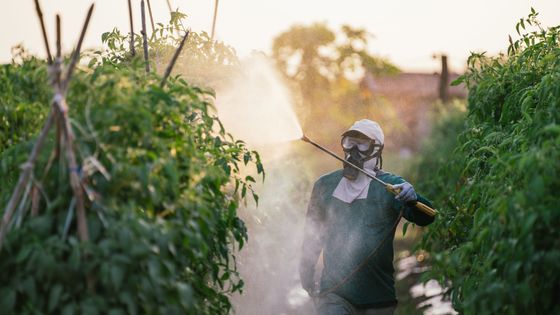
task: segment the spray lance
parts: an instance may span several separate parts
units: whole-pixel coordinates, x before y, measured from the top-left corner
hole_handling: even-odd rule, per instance
[[[341,158],[331,151],[325,148],[303,135],[301,138],[302,141],[309,143],[338,160],[353,168],[379,183],[383,185],[387,191],[397,196],[400,192],[400,189],[392,185],[381,180],[375,176],[367,172],[363,169]],[[433,217],[437,214],[436,210],[420,202],[416,202],[415,207],[422,211],[424,213],[428,215]]]

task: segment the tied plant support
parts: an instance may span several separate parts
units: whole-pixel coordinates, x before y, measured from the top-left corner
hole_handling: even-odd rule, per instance
[[[259,155],[228,134],[212,111],[213,94],[208,90],[189,83],[180,77],[170,77],[165,80],[154,72],[145,73],[141,56],[131,57],[128,36],[123,36],[121,45],[90,55],[89,67],[77,67],[73,57],[66,71],[56,71],[73,80],[59,82],[67,103],[68,123],[60,126],[64,139],[70,139],[67,132],[71,130],[73,142],[60,141],[61,154],[53,155],[57,150],[57,127],[44,133],[43,148],[37,151],[33,168],[29,168],[29,181],[34,189],[23,189],[22,194],[34,197],[20,199],[9,225],[0,255],[0,309],[7,314],[56,313],[164,313],[227,314],[231,308],[228,295],[242,288],[231,249],[243,246],[247,236],[244,224],[237,216],[237,207],[252,190],[251,181],[240,176],[240,166],[252,164],[262,173]],[[1,121],[0,175],[6,184],[0,192],[0,203],[7,204],[18,181],[21,165],[26,161],[44,122],[54,125],[53,115],[48,115],[50,100],[56,99],[57,110],[63,108],[64,98],[56,97],[50,86],[46,62],[20,51],[17,57],[21,62],[0,66],[1,99],[0,109],[6,119]],[[75,221],[79,201],[67,178],[72,174],[78,175],[78,189],[84,193],[83,206],[88,229],[86,238],[79,237],[79,226]],[[162,28],[155,31],[154,49],[174,51],[180,38],[169,39],[170,34]],[[21,104],[34,111],[32,116],[19,111]],[[104,38],[115,43],[121,40],[109,34]],[[74,149],[74,158],[64,152]],[[16,133],[4,133],[15,128]],[[77,164],[68,167],[73,159]],[[79,47],[74,56],[79,57]]]

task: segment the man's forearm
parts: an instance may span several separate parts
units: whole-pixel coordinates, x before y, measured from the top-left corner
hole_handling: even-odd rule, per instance
[[[427,215],[419,209],[412,205],[410,206],[406,205],[404,216],[407,220],[415,223],[420,226],[426,226],[434,221],[435,217]],[[433,207],[432,203],[428,200],[420,195],[418,195],[418,201],[423,203],[431,207]]]

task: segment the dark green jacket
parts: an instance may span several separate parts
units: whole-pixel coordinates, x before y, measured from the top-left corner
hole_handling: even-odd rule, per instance
[[[335,286],[361,264],[382,243],[375,256],[362,268],[334,292],[358,307],[383,307],[393,305],[397,303],[394,286],[393,247],[394,232],[393,228],[401,210],[407,220],[423,226],[432,222],[434,218],[426,215],[413,206],[408,206],[395,199],[393,195],[385,190],[384,186],[372,181],[369,186],[367,199],[358,199],[349,204],[334,198],[332,194],[342,177],[342,169],[323,176],[315,183],[309,204],[306,220],[302,256],[300,264],[300,274],[303,287],[309,290],[313,285],[313,277],[315,266],[322,249],[324,266],[319,289],[324,292]],[[397,184],[405,182],[401,177],[379,170],[378,178],[390,184]],[[429,201],[418,195],[418,200],[431,206]]]

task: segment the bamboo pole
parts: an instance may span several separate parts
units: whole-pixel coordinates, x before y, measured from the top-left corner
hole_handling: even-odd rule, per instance
[[[87,30],[94,6],[93,3],[89,9],[77,44],[70,61],[64,81],[59,85],[55,85],[55,95],[54,108],[58,111],[58,115],[62,129],[65,142],[65,151],[70,171],[70,183],[76,202],[78,234],[81,241],[89,241],[89,236],[84,202],[83,191],[78,173],[78,168],[74,150],[74,137],[68,117],[68,108],[64,96],[68,87],[74,68],[78,61],[84,37]]]
[[[190,32],[188,31],[187,31],[182,40],[179,46],[175,52],[170,62],[167,67],[164,75],[160,84],[160,87],[163,88],[175,64],[177,59],[181,52]]]
[[[13,193],[4,211],[4,215],[0,224],[0,250],[2,247],[4,238],[7,231],[7,228],[17,204],[19,201],[24,189],[28,182],[39,154],[41,150],[47,135],[54,121],[54,116],[52,110],[51,110],[38,138],[33,147],[30,155],[26,162],[21,166],[22,170]]]
[[[39,0],[35,0],[35,4],[36,10],[40,23],[41,29],[46,50],[47,54],[47,60],[48,64],[52,64],[53,61],[50,49],[47,35],[44,23],[43,15],[39,2]]]
[[[62,57],[61,59],[62,54],[61,49],[61,20],[59,15],[57,13],[56,18],[56,56],[53,64],[49,67],[51,79],[51,85],[56,85],[60,84],[61,73]],[[60,129],[57,129],[57,134],[59,134]],[[57,147],[60,145],[57,141]],[[55,116],[55,124],[57,120]],[[58,128],[58,123],[57,126]],[[58,137],[57,140],[58,142]]]
[[[55,95],[55,104],[57,108],[59,116],[62,121],[66,155],[70,172],[69,176],[70,178],[70,183],[76,202],[78,235],[81,241],[89,241],[89,236],[84,201],[84,196],[80,178],[79,177],[79,170],[74,151],[74,136],[71,127],[70,121],[67,114],[68,112],[68,107],[62,93],[60,87],[57,87],[57,91]]]
[[[167,4],[170,14],[173,12],[172,6],[171,5],[170,0],[167,0]]]
[[[33,186],[31,194],[31,215],[32,217],[36,217],[37,216],[39,212],[40,194],[39,189],[35,183],[33,183]]]
[[[218,9],[219,0],[215,0],[215,5],[213,19],[211,35],[211,39],[214,40],[215,33],[215,29],[217,17]]]
[[[59,15],[57,13],[56,18],[56,58],[55,63],[60,64],[62,63],[61,40],[61,20]],[[61,142],[60,140],[61,130],[60,120],[55,117],[56,131],[56,141],[54,150],[50,157],[54,160],[58,158],[60,154]],[[60,84],[60,75],[61,67],[54,67],[58,73],[53,75],[56,81],[55,84]],[[51,162],[49,157],[49,162],[45,170],[45,174],[47,173],[49,168],[50,168]]]
[[[56,58],[61,58],[61,20],[59,15],[57,13],[56,18],[56,47],[57,49],[56,54]]]
[[[134,56],[136,55],[134,41],[134,35],[133,20],[132,9],[131,0],[128,0],[129,22],[130,20],[130,31],[131,35],[130,40],[130,47],[131,55]]]
[[[152,11],[151,7],[150,0],[147,0],[148,11],[151,23],[152,29],[152,34],[155,30],[155,24],[153,18]]]
[[[72,76],[75,67],[78,61],[80,54],[81,48],[86,31],[88,27],[91,16],[94,8],[94,4],[92,4],[89,9],[77,44],[74,50],[69,64],[66,73],[66,75],[62,83],[61,90],[64,94],[68,88],[68,84]]]
[[[148,51],[147,34],[146,29],[145,8],[144,0],[141,0],[141,10],[142,26],[143,46],[144,53],[145,65],[146,73],[150,72],[149,60]]]

